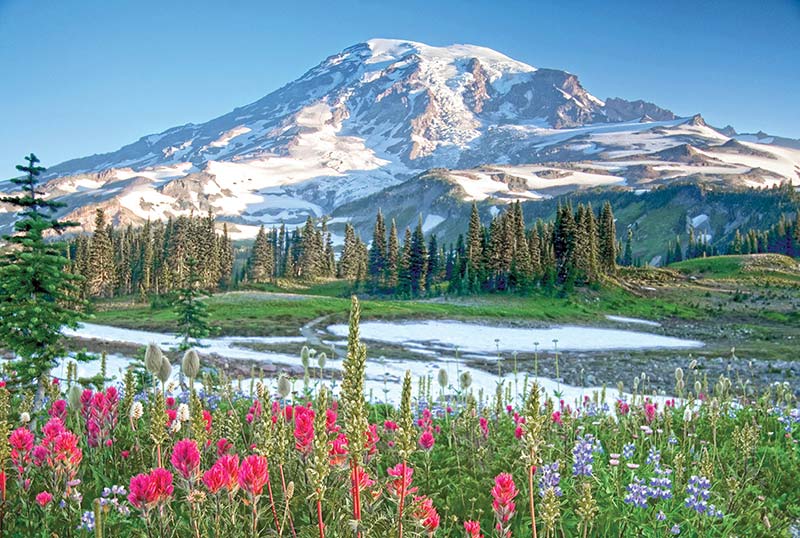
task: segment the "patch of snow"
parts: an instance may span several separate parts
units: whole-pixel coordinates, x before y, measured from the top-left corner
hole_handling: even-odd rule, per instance
[[[614,321],[621,322],[619,323],[638,324],[651,326],[658,327],[662,325],[657,322],[637,318],[633,318],[613,315],[606,315],[605,317],[609,320]]]
[[[498,345],[501,351],[521,351],[530,349],[535,341],[549,343],[556,339],[559,349],[575,351],[648,349],[655,348],[690,348],[703,346],[702,342],[640,332],[572,326],[560,326],[530,329],[499,327],[452,321],[423,321],[406,323],[380,322],[365,322],[361,324],[362,339],[393,343],[424,342],[446,348],[458,347],[466,352],[485,353],[495,351]],[[345,336],[348,330],[347,325],[339,324],[328,327],[328,331],[337,336]]]

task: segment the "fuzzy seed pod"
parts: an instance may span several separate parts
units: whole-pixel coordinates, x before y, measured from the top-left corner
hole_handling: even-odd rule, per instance
[[[145,360],[144,360],[147,371],[154,375],[158,376],[163,360],[163,354],[158,346],[154,343],[149,343],[145,353]]]
[[[695,394],[698,395],[702,390],[702,385],[700,381],[696,381],[694,384],[694,386]]]
[[[438,382],[441,388],[444,389],[448,386],[448,375],[447,371],[443,368],[441,368],[438,373]]]
[[[459,383],[462,391],[466,391],[471,386],[472,382],[472,374],[468,371],[464,371],[460,376]]]
[[[69,405],[72,409],[79,409],[81,406],[81,399],[82,391],[80,385],[75,384],[70,387],[68,395],[68,399]]]
[[[291,384],[289,380],[285,375],[281,375],[278,380],[278,384],[277,389],[279,395],[281,399],[285,399],[289,395],[291,391]]]
[[[678,367],[675,371],[675,375],[676,381],[682,381],[684,376],[684,374],[682,368]]]
[[[317,364],[320,369],[324,369],[326,365],[327,360],[327,356],[325,352],[321,352],[317,357]]]
[[[200,368],[200,360],[197,352],[193,349],[188,349],[185,353],[182,360],[182,366],[183,374],[190,379],[194,379],[198,376]]]
[[[172,368],[170,362],[166,357],[162,357],[162,361],[157,375],[159,379],[162,383],[166,383],[169,379],[172,372]]]

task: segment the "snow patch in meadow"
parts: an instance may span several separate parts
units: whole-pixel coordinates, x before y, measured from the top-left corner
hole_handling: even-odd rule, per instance
[[[546,328],[519,328],[499,327],[452,321],[423,321],[402,323],[384,322],[363,322],[360,327],[362,339],[400,344],[412,342],[422,342],[446,348],[456,347],[467,352],[488,353],[498,350],[517,351],[532,349],[534,342],[540,342],[543,348],[549,347],[557,339],[559,350],[584,351],[647,349],[660,348],[690,348],[703,346],[701,342],[641,332],[576,326],[557,326]],[[346,336],[349,328],[344,324],[328,326],[328,331],[337,336]]]
[[[460,374],[470,372],[472,379],[471,391],[476,394],[482,391],[486,401],[492,399],[499,381],[512,388],[512,394],[522,403],[525,375],[509,372],[502,376],[465,365],[462,360],[436,353],[439,357],[421,360],[399,359],[388,357],[376,358],[368,357],[366,366],[365,395],[372,401],[399,403],[405,372],[410,370],[416,391],[419,378],[437,379],[440,370],[444,369],[448,376],[447,395],[457,392]],[[273,365],[301,366],[300,349],[305,340],[301,337],[228,337],[204,339],[201,354],[217,354],[225,358],[257,361]],[[168,350],[179,343],[176,335],[118,328],[87,323],[74,330],[65,330],[64,335],[143,345],[154,342],[159,345],[174,365],[178,365],[176,353]],[[564,384],[548,378],[529,376],[529,382],[537,381],[547,395],[573,403],[602,390],[600,387],[579,387]],[[294,343],[298,344],[297,355],[254,350],[243,347],[238,343]],[[118,382],[133,359],[120,354],[107,355],[107,375]],[[78,377],[91,377],[100,373],[100,360],[87,363],[78,363]],[[343,359],[328,357],[325,370],[343,371]],[[60,361],[53,373],[62,377],[66,377],[66,365],[74,359],[70,357]],[[608,390],[605,401],[613,408],[616,392]],[[342,383],[328,379],[327,383],[337,395]],[[317,370],[313,359],[310,374],[312,384],[317,382]],[[264,380],[274,391],[277,381],[275,376]],[[174,366],[172,378],[177,379],[179,367]],[[301,389],[303,381],[295,381],[295,390]],[[249,387],[249,379],[242,381],[242,388]],[[461,324],[470,327],[467,331],[474,331],[477,325]],[[656,396],[655,401],[663,401],[666,397]],[[317,352],[328,351],[320,348]]]
[[[638,318],[634,318],[612,315],[605,315],[606,319],[622,323],[646,325],[650,326],[659,327],[662,325],[660,323],[648,320]]]

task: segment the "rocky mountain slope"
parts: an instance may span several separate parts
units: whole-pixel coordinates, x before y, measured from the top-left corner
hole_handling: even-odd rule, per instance
[[[374,216],[376,199],[386,213],[424,213],[430,229],[446,229],[446,217],[436,203],[456,204],[469,200],[498,205],[514,199],[541,201],[566,193],[594,187],[619,188],[642,192],[679,180],[738,187],[767,187],[786,182],[800,184],[800,152],[795,141],[763,135],[739,135],[731,128],[713,129],[699,116],[682,118],[652,103],[615,98],[599,99],[584,89],[576,76],[560,70],[535,68],[486,48],[468,45],[434,47],[409,41],[374,39],[330,56],[303,76],[255,102],[202,124],[189,124],[144,137],[112,153],[90,156],[61,163],[48,169],[46,193],[69,204],[64,214],[91,229],[95,207],[102,207],[118,223],[140,224],[146,220],[211,210],[230,223],[236,237],[252,236],[259,224],[299,223],[309,215],[364,221]],[[15,216],[0,205],[0,232],[8,231]],[[440,194],[434,196],[424,191],[430,183]],[[9,183],[0,183],[0,191],[12,189]]]

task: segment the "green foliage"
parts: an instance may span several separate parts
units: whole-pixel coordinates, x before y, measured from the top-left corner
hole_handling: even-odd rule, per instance
[[[76,327],[81,315],[80,310],[83,304],[78,298],[80,277],[67,272],[68,262],[59,244],[48,241],[48,234],[59,233],[75,224],[57,220],[53,215],[63,204],[44,199],[44,193],[38,190],[39,175],[46,169],[37,165],[39,159],[32,154],[27,157],[28,166],[17,166],[18,170],[27,173],[24,177],[11,179],[13,183],[22,187],[22,195],[3,197],[0,201],[11,205],[17,209],[21,218],[15,224],[15,234],[3,237],[11,246],[0,260],[0,342],[16,354],[15,368],[20,382],[26,384],[39,379],[51,369],[56,359],[65,353],[60,330],[65,327]]]

